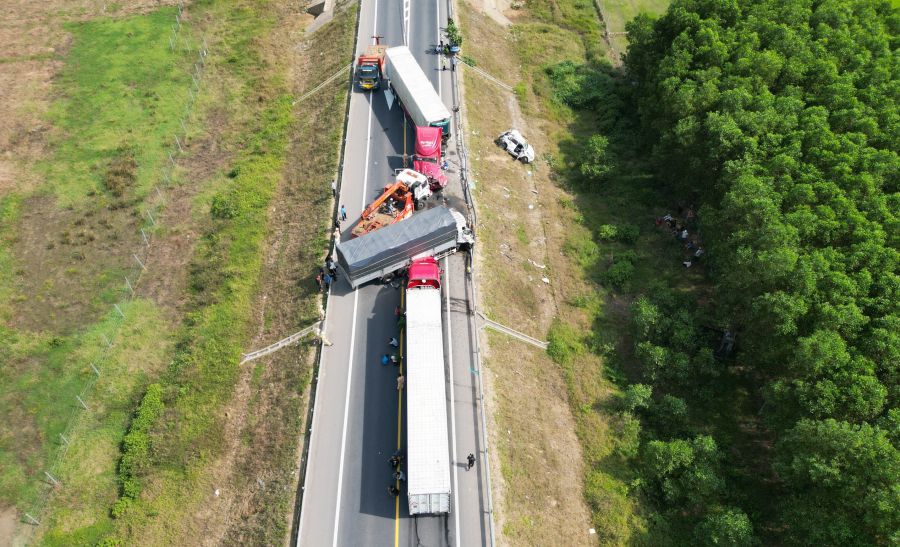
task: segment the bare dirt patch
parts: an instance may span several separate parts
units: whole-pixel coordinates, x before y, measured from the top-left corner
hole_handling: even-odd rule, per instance
[[[11,507],[6,508],[0,508],[0,541],[5,541],[10,538],[12,538],[17,526],[17,511]]]
[[[103,274],[130,262],[132,250],[139,246],[139,215],[130,207],[93,208],[82,210],[57,208],[52,198],[36,196],[24,201],[17,234],[11,242],[16,266],[16,289],[14,312],[9,323],[13,328],[64,334],[82,325],[94,322],[109,307],[100,295],[112,286],[118,289],[124,286],[124,278],[111,280]]]
[[[512,0],[475,0],[469,3],[471,7],[479,11],[483,14],[488,16],[498,24],[502,26],[511,26],[513,23],[507,15],[514,10],[511,9]]]

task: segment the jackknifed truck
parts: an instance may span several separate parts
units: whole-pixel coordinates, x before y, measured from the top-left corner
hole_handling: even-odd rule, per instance
[[[447,418],[446,377],[444,363],[441,297],[441,271],[434,257],[430,256],[413,261],[409,267],[405,292],[405,333],[406,353],[405,357],[407,430],[407,485],[409,515],[450,513],[451,478]]]
[[[390,282],[397,274],[408,267],[415,259],[429,256],[440,258],[461,249],[468,249],[476,240],[464,217],[460,212],[443,206],[439,206],[417,213],[404,221],[388,225],[355,238],[336,244],[338,266],[354,289],[366,282],[379,279],[383,282]]]
[[[396,46],[386,50],[386,60],[385,72],[391,88],[415,126],[420,127],[439,127],[442,131],[442,138],[446,140],[450,135],[450,122],[451,114],[417,62],[407,46]]]

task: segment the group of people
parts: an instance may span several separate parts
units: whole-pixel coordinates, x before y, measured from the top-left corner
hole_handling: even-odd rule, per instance
[[[319,292],[327,291],[335,280],[336,281],[338,275],[336,266],[332,258],[329,256],[326,260],[324,267],[321,268],[315,279],[317,288],[318,288]]]
[[[670,231],[674,238],[684,245],[686,253],[685,260],[682,261],[683,267],[690,268],[704,256],[705,250],[701,245],[697,236],[691,236],[688,227],[693,228],[695,221],[695,215],[692,207],[688,207],[685,213],[684,221],[680,220],[669,213],[662,217],[657,218],[655,222],[658,227],[666,226]],[[684,210],[679,207],[679,214]]]

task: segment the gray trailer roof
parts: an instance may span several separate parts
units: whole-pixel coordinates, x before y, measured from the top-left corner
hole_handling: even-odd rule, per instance
[[[355,278],[359,278],[370,272],[380,270],[397,262],[401,262],[433,248],[437,245],[449,241],[456,241],[458,232],[456,220],[449,209],[444,206],[435,208],[413,214],[411,218],[382,228],[357,238],[342,242],[337,245],[338,259],[348,274]]]

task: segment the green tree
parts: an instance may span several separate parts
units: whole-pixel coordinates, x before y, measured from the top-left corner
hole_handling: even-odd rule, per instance
[[[695,528],[694,537],[697,545],[712,547],[749,547],[757,543],[753,533],[753,528],[749,517],[741,510],[734,508],[726,508],[719,510],[715,510],[707,515]]]
[[[824,421],[802,420],[778,444],[776,468],[791,493],[785,505],[784,522],[796,542],[837,545],[875,545],[896,542],[900,536],[900,454],[885,432],[868,424],[856,425],[829,419]]]
[[[609,142],[607,138],[599,134],[595,134],[590,137],[587,142],[582,153],[579,168],[582,175],[588,179],[597,182],[605,181],[612,168],[611,163],[611,156],[609,150]]]

